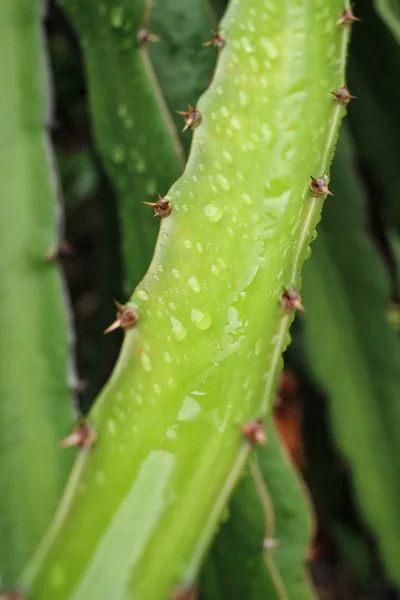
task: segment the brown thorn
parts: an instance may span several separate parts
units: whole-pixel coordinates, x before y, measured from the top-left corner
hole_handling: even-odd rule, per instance
[[[120,328],[121,327],[121,323],[120,319],[118,319],[115,321],[108,327],[103,331],[103,334],[107,334]]]
[[[326,194],[333,196],[335,195],[329,190],[325,174],[322,175],[322,176],[315,178],[312,176],[310,176],[311,180],[310,184],[310,188],[314,196],[320,197]]]
[[[263,419],[259,418],[260,419],[250,421],[240,426],[240,430],[251,444],[258,445],[265,445],[267,442],[267,438],[264,424]]]
[[[351,94],[347,86],[347,84],[345,84],[345,85],[339,88],[335,91],[330,92],[338,103],[342,104],[346,104],[352,99],[356,99],[357,97]]]
[[[300,295],[295,288],[284,289],[281,295],[280,301],[282,309],[285,311],[297,310],[305,312],[305,309],[302,302]]]
[[[93,428],[88,422],[83,419],[80,419],[77,425],[71,434],[64,439],[60,442],[60,446],[64,448],[76,446],[86,449],[90,449],[96,441],[96,435]]]
[[[351,24],[351,23],[355,22],[359,22],[362,20],[361,19],[355,16],[352,10],[353,9],[344,9],[337,23],[338,26]]]
[[[267,551],[269,551],[273,550],[278,546],[279,542],[277,539],[273,538],[265,538],[263,542],[263,549]]]
[[[224,36],[219,32],[215,30],[211,30],[213,35],[212,39],[207,41],[202,44],[203,47],[211,47],[211,46],[215,47],[219,50],[223,48],[226,42],[226,40]]]
[[[151,33],[145,28],[142,28],[138,31],[137,36],[137,45],[140,46],[144,46],[148,44],[149,43],[160,42],[161,38],[158,36]]]
[[[21,592],[16,590],[5,591],[5,590],[0,589],[0,600],[25,600],[26,596]]]
[[[51,247],[48,251],[45,256],[46,260],[51,261],[55,261],[62,258],[74,255],[75,251],[72,245],[66,240],[61,240],[55,245]]]
[[[114,300],[118,310],[116,320],[102,333],[107,334],[119,328],[126,330],[132,329],[136,324],[138,320],[138,315],[134,308],[130,304],[124,305],[119,303],[118,301]]]
[[[201,114],[197,108],[188,105],[188,111],[176,111],[176,113],[185,117],[185,123],[184,127],[182,131],[185,132],[188,128],[195,129],[200,123],[202,118]]]
[[[198,595],[195,589],[191,587],[189,587],[183,586],[185,587],[180,587],[174,590],[171,596],[171,600],[196,600],[198,599]]]
[[[172,211],[172,206],[169,200],[165,196],[165,198],[158,194],[158,198],[156,202],[143,202],[143,204],[153,207],[155,211],[154,217],[164,218],[170,215]]]

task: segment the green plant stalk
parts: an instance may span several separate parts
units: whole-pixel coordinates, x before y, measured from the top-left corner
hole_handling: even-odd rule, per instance
[[[349,111],[349,123],[358,148],[358,160],[368,175],[369,194],[377,209],[383,216],[383,220],[400,232],[400,207],[397,194],[400,184],[399,170],[393,158],[397,153],[397,140],[400,130],[400,123],[398,107],[398,99],[400,92],[400,47],[398,41],[382,20],[378,18],[372,2],[363,2],[357,8],[357,15],[364,20],[357,31],[352,44],[352,59],[349,65],[349,79],[352,91],[361,101],[353,104]],[[379,59],[377,59],[377,48],[379,48]]]
[[[311,196],[308,177],[328,172],[344,107],[336,104],[329,92],[343,84],[349,29],[335,25],[343,7],[339,0],[313,1],[301,6],[294,0],[287,0],[283,11],[277,1],[266,4],[261,0],[232,1],[222,24],[227,41],[211,86],[197,104],[204,118],[196,130],[187,169],[167,195],[174,207],[171,216],[163,220],[151,268],[131,299],[140,316],[137,328],[127,333],[117,367],[90,415],[98,436],[97,446],[79,457],[57,519],[23,580],[33,600],[105,598],[165,598],[178,585],[192,585],[220,518],[252,447],[240,433],[239,424],[269,413],[293,314],[282,312],[279,302],[282,288],[300,285],[300,272],[324,202]]]
[[[3,91],[0,102],[0,125],[2,148],[0,155],[0,221],[2,225],[0,263],[0,586],[13,585],[50,522],[62,492],[72,461],[72,455],[62,451],[57,442],[69,432],[74,420],[68,379],[69,363],[68,323],[64,290],[57,264],[45,256],[56,244],[56,193],[52,159],[45,124],[50,121],[49,103],[41,26],[42,2],[35,0],[3,0],[0,9],[0,69]]]
[[[374,2],[376,9],[378,13],[391,31],[394,37],[400,42],[400,6],[396,0],[375,0]]]
[[[168,2],[161,0],[152,0],[152,6],[150,24],[150,30],[160,37],[160,43],[149,44],[149,55],[165,99],[181,138],[182,144],[188,153],[190,147],[191,137],[191,130],[183,132],[184,118],[175,111],[186,111],[189,105],[195,106],[198,98],[207,87],[214,71],[217,54],[216,49],[201,45],[212,37],[212,28],[216,28],[216,20],[211,8],[204,0],[172,0]]]
[[[147,269],[154,247],[158,228],[155,220],[149,219],[149,208],[143,205],[142,201],[154,201],[158,193],[165,194],[172,183],[181,174],[183,167],[182,151],[172,122],[157,83],[148,55],[146,46],[139,46],[137,41],[138,31],[145,26],[144,17],[146,13],[144,1],[112,0],[100,3],[96,0],[59,0],[60,6],[65,10],[78,34],[82,49],[88,82],[92,120],[97,147],[106,170],[118,194],[124,259],[127,255],[131,259],[125,262],[125,288],[127,295],[140,280]]]
[[[259,600],[267,598],[271,600],[309,600],[315,596],[305,574],[305,563],[313,531],[310,509],[303,485],[285,449],[274,424],[270,421],[267,431],[268,446],[257,449],[257,459],[251,463],[248,471],[238,484],[229,507],[229,518],[220,528],[206,561],[200,588],[205,600],[233,600],[238,599]]]
[[[388,274],[364,230],[362,203],[362,189],[354,178],[355,155],[350,136],[346,135],[341,139],[336,161],[338,197],[335,211],[329,206],[312,257],[304,270],[304,298],[307,308],[305,319],[305,345],[312,373],[317,381],[327,391],[333,430],[338,447],[349,464],[355,496],[363,518],[376,537],[382,561],[393,583],[400,584],[397,557],[400,552],[400,521],[398,507],[400,503],[400,489],[396,475],[399,469],[400,444],[398,434],[399,425],[398,396],[400,373],[400,351],[398,337],[387,321],[386,307],[389,290]],[[379,351],[381,347],[386,349],[384,355]],[[341,230],[340,240],[337,235],[339,226]]]

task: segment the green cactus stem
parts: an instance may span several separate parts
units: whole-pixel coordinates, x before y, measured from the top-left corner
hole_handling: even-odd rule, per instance
[[[328,174],[338,129],[346,108],[329,93],[343,85],[350,26],[336,24],[344,7],[340,0],[286,1],[283,10],[281,0],[232,0],[221,25],[226,39],[212,84],[196,105],[203,118],[195,131],[186,171],[166,195],[173,212],[163,220],[151,267],[131,299],[140,319],[136,327],[127,331],[119,362],[89,417],[97,433],[98,445],[80,455],[58,516],[23,581],[32,600],[105,599],[165,600],[178,588],[194,585],[198,570],[252,446],[240,430],[240,425],[269,413],[294,311],[281,303],[283,289],[299,288],[301,267],[309,251],[309,244],[320,215],[325,194],[310,191],[310,178]]]
[[[149,11],[143,0],[132,2],[128,0],[101,2],[97,0],[59,0],[59,4],[66,12],[79,36],[87,75],[94,132],[98,149],[110,179],[115,187],[118,195],[125,265],[125,287],[127,295],[144,275],[150,261],[157,234],[157,223],[149,217],[147,208],[143,206],[142,201],[150,201],[159,193],[164,194],[183,169],[183,155],[175,129],[166,107],[152,68],[143,34],[148,24]]]
[[[48,95],[41,26],[42,2],[38,0],[3,0],[0,9],[0,57],[3,89],[0,110],[2,152],[0,156],[0,222],[2,227],[0,261],[0,561],[0,587],[13,585],[50,522],[62,492],[73,457],[62,451],[57,442],[68,433],[73,421],[69,375],[69,341],[67,312],[63,286],[57,262],[50,257],[56,253],[56,191],[46,125],[50,120]]]
[[[256,459],[250,465],[248,471],[238,484],[230,504],[227,521],[220,528],[204,567],[200,588],[205,600],[264,600],[314,600],[314,593],[306,575],[305,564],[313,532],[311,513],[304,487],[272,421],[270,421],[267,430],[267,445],[258,447]]]

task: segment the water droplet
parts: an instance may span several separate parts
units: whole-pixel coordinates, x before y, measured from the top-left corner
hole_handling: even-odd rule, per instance
[[[156,394],[159,395],[161,394],[161,388],[159,384],[155,383],[154,385],[153,383],[153,388]]]
[[[154,180],[150,179],[146,181],[145,185],[145,189],[146,193],[149,197],[152,196],[156,193],[156,183]]]
[[[255,343],[254,350],[254,355],[257,356],[259,355],[262,349],[263,341],[263,339],[261,338]]]
[[[211,271],[214,275],[218,275],[220,271],[219,272],[219,268],[215,265],[212,265],[211,267]]]
[[[268,57],[272,60],[277,58],[279,54],[278,50],[274,44],[267,38],[265,37],[261,37],[260,40],[260,44],[261,46],[265,51]]]
[[[204,207],[204,212],[206,216],[212,223],[216,223],[217,222],[221,219],[222,215],[222,209],[215,205],[211,204]]]
[[[318,235],[317,229],[316,231],[315,229],[312,235],[311,240],[311,241],[315,241],[317,239]]]
[[[222,106],[220,110],[221,113],[224,117],[228,117],[229,115],[229,111],[227,107],[226,106]]]
[[[237,130],[241,129],[242,126],[240,121],[237,117],[233,117],[230,122],[233,128]]]
[[[250,65],[250,68],[253,73],[258,73],[259,71],[259,64],[255,57],[250,57],[249,61]]]
[[[128,110],[126,105],[122,104],[118,106],[118,113],[119,117],[123,119],[124,118],[126,117]]]
[[[219,265],[223,268],[226,268],[226,264],[224,260],[220,258],[217,258],[217,261]]]
[[[111,435],[115,435],[117,430],[116,424],[114,420],[110,419],[107,422],[107,426],[109,434]]]
[[[177,435],[175,431],[171,428],[169,428],[166,433],[166,438],[170,440],[175,440],[177,437]]]
[[[146,168],[146,164],[143,158],[139,158],[139,159],[135,165],[135,168],[136,172],[141,173],[145,172]]]
[[[152,370],[152,366],[151,361],[149,357],[145,352],[141,352],[140,354],[140,358],[143,369],[147,372],[149,372]]]
[[[223,156],[228,163],[231,164],[233,161],[231,154],[226,150],[224,149],[222,152]]]
[[[112,159],[115,164],[121,164],[124,162],[125,158],[125,150],[123,146],[121,145],[115,145],[112,151]]]
[[[170,316],[170,319],[172,327],[172,331],[174,336],[176,340],[181,341],[185,338],[187,334],[187,330],[179,320],[172,316]]]
[[[172,358],[170,354],[166,351],[164,353],[164,358],[166,362],[170,364],[172,362]]]
[[[160,273],[164,271],[164,266],[161,264],[160,263],[157,267],[157,271]]]
[[[122,6],[117,6],[112,9],[110,21],[112,26],[116,29],[120,29],[122,27],[124,19],[125,13],[124,7]]]
[[[249,99],[247,95],[244,91],[240,90],[239,93],[239,101],[242,106],[247,106],[249,102]]]
[[[201,412],[201,407],[198,402],[189,396],[186,396],[177,417],[178,421],[189,421],[194,419],[198,417]]]
[[[250,54],[251,53],[255,50],[254,49],[250,41],[247,37],[242,37],[240,40],[242,48],[243,48],[245,52]]]
[[[143,289],[139,289],[138,291],[137,289],[137,295],[141,300],[145,301],[149,299],[148,293]]]
[[[204,312],[197,309],[191,309],[191,320],[195,325],[197,329],[202,330],[206,330],[211,326],[212,322],[212,317],[208,312]]]
[[[189,278],[188,283],[191,289],[197,293],[201,291],[201,287],[196,277],[195,276],[191,276],[193,277]]]
[[[185,240],[183,243],[183,244],[186,249],[190,249],[192,245],[191,241],[189,240]]]
[[[179,270],[176,269],[172,269],[172,273],[175,278],[178,279],[182,276],[181,275],[179,271]]]
[[[250,206],[253,205],[253,200],[249,194],[245,193],[241,195],[241,197],[244,202],[248,205]]]
[[[242,326],[242,320],[241,320],[239,312],[236,307],[231,306],[228,310],[227,320],[229,325],[234,328],[238,328]]]
[[[202,253],[203,251],[203,245],[199,242],[197,242],[196,245],[196,247],[199,253]]]
[[[165,239],[167,239],[169,236],[167,232],[163,232],[162,234],[162,238]]]
[[[269,125],[265,123],[264,122],[261,126],[261,130],[262,138],[263,142],[268,145],[271,143],[272,137],[272,133],[271,129]]]

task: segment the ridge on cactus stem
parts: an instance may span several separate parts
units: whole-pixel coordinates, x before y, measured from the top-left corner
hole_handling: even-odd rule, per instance
[[[283,12],[280,0],[232,0],[220,26],[227,41],[221,50],[213,82],[195,105],[202,122],[194,131],[190,155],[184,173],[166,194],[174,213],[161,220],[157,244],[150,267],[129,301],[141,318],[135,327],[126,331],[121,352],[112,376],[88,415],[97,435],[96,448],[79,456],[58,515],[22,579],[31,600],[87,600],[88,596],[101,600],[164,600],[173,596],[175,589],[193,589],[205,554],[253,448],[239,426],[269,415],[295,310],[281,310],[282,289],[299,289],[302,268],[328,189],[317,181],[318,202],[310,191],[309,173],[329,173],[337,135],[345,110],[328,95],[344,81],[350,27],[335,26],[342,7],[342,0],[309,0],[306,7],[296,0],[286,0]],[[305,35],[284,36],[294,25]],[[243,23],[251,28],[252,36],[243,36]]]

